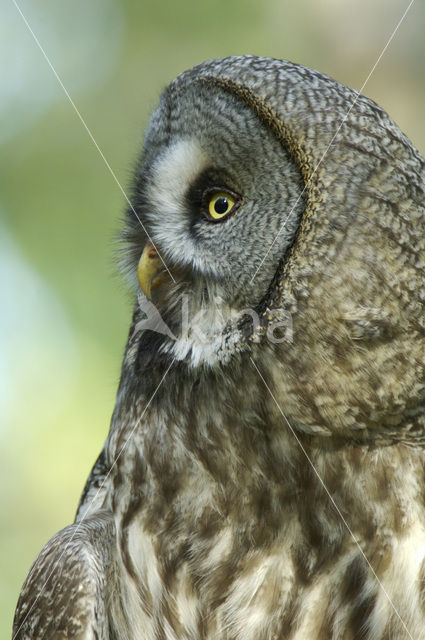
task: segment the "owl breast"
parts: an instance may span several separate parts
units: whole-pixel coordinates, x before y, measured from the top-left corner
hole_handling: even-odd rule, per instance
[[[259,452],[262,419],[251,420],[258,397],[251,402],[245,402],[246,413],[208,413],[197,421],[196,432],[190,424],[198,412],[188,409],[190,440],[178,436],[176,423],[165,421],[161,435],[151,436],[146,455],[149,484],[156,489],[143,495],[144,509],[140,510],[141,495],[136,492],[120,504],[120,547],[123,560],[121,580],[131,610],[127,615],[130,637],[133,629],[144,629],[147,637],[160,637],[159,628],[170,638],[223,638],[228,639],[361,637],[365,629],[370,629],[370,637],[385,638],[390,620],[395,637],[405,637],[407,621],[421,638],[423,614],[420,592],[412,593],[411,584],[421,584],[425,555],[425,529],[422,518],[417,519],[419,493],[414,479],[422,464],[420,454],[413,458],[390,447],[384,452],[328,447],[319,452],[303,440],[304,452],[297,446],[291,433],[282,434],[280,423],[268,425],[269,448]],[[140,460],[135,447],[130,477],[140,479]],[[158,448],[160,441],[172,457],[165,462]],[[250,419],[251,433],[236,425]],[[339,488],[330,499],[325,488]],[[373,499],[365,504],[365,490]],[[320,470],[320,481],[313,469]]]

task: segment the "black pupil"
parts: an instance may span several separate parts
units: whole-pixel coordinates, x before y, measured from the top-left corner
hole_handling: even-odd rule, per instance
[[[218,214],[223,214],[227,212],[229,205],[228,199],[225,197],[220,197],[215,201],[214,208],[215,212]]]

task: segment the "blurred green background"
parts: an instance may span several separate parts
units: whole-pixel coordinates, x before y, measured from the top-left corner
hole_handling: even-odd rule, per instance
[[[130,297],[114,263],[115,240],[125,203],[123,196],[11,0],[3,0],[0,10],[0,292],[1,296],[0,335],[0,638],[8,638],[18,591],[35,556],[50,536],[72,521],[82,487],[107,434],[130,317]],[[320,70],[359,90],[409,3],[404,0],[302,0],[293,3],[282,0],[145,0],[139,3],[128,0],[30,0],[16,0],[123,187],[127,190],[145,126],[162,88],[179,72],[207,58],[246,53],[286,58]],[[363,91],[382,105],[424,154],[425,58],[425,9],[421,0],[415,2]]]

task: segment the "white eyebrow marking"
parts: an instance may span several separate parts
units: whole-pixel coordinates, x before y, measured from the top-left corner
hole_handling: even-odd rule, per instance
[[[184,198],[188,188],[202,171],[212,164],[207,154],[195,140],[186,138],[178,140],[161,154],[155,162],[153,168],[153,179],[149,186],[148,193],[149,200],[156,209],[168,214],[183,213],[185,206]]]

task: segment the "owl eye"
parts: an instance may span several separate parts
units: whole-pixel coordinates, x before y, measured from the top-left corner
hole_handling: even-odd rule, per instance
[[[212,221],[218,221],[223,219],[235,211],[239,204],[239,199],[235,195],[228,192],[217,192],[207,194],[206,207],[207,218]]]

